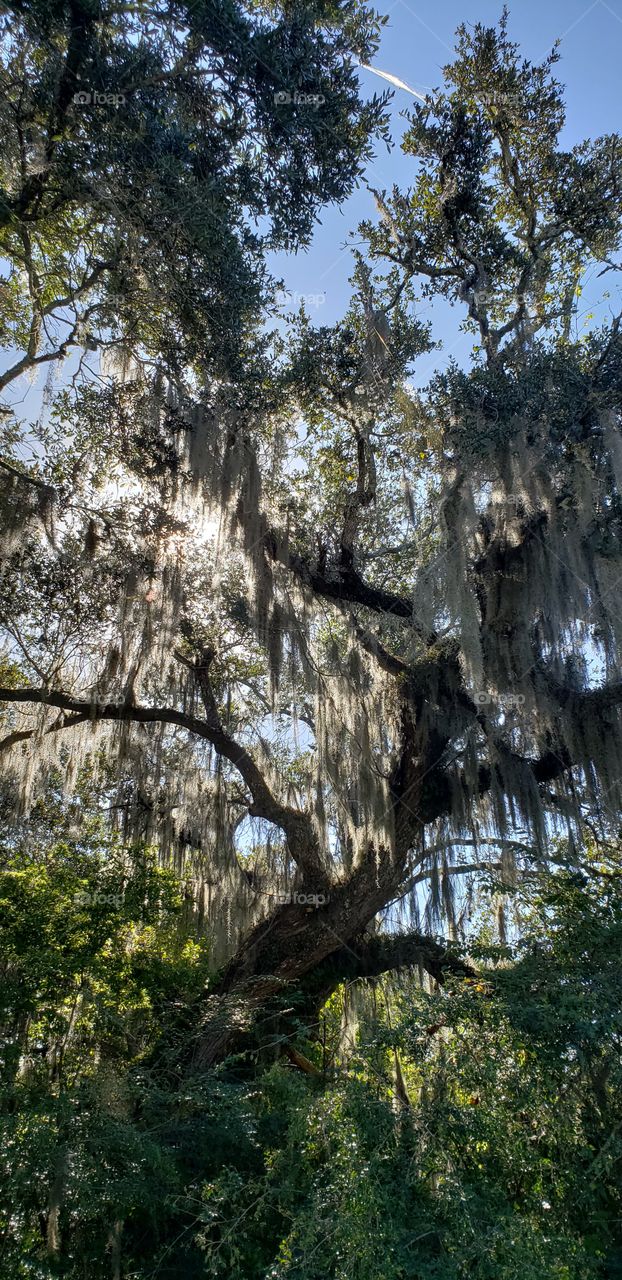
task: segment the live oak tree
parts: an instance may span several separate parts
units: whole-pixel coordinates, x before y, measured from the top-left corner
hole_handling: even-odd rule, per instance
[[[402,145],[412,160],[412,189],[375,192],[378,219],[363,226],[354,255],[352,302],[335,327],[313,327],[303,312],[272,334],[276,287],[265,266],[269,249],[307,244],[321,204],[342,200],[363,172],[372,136],[386,131],[382,101],[359,102],[354,64],[374,51],[379,21],[357,5],[253,6],[84,4],[14,5],[3,80],[2,253],[6,266],[3,330],[9,347],[2,492],[4,671],[6,804],[23,813],[56,777],[68,792],[87,772],[123,843],[149,843],[188,886],[219,971],[200,1003],[191,1066],[205,1069],[248,1041],[257,1009],[267,1015],[295,992],[310,1023],[341,979],[418,963],[434,977],[466,966],[433,937],[441,915],[455,931],[469,896],[453,889],[496,864],[510,880],[528,855],[546,865],[553,835],[565,830],[570,862],[587,823],[601,836],[615,828],[620,796],[620,615],[616,584],[622,571],[621,341],[618,316],[582,331],[580,291],[587,275],[614,274],[620,237],[621,146],[615,135],[563,150],[564,107],[552,56],[540,67],[521,60],[506,28],[462,30],[442,88],[413,110]],[[436,348],[429,306],[448,304],[473,340],[472,360],[423,380]],[[16,379],[74,354],[61,389],[48,380],[42,415],[22,422]],[[430,885],[428,920],[417,919],[420,888]]]

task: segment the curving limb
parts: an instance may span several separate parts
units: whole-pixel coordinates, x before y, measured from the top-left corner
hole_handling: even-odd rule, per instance
[[[308,815],[280,802],[273,793],[249,751],[226,731],[221,723],[214,703],[208,718],[202,719],[169,707],[145,707],[122,703],[101,703],[73,697],[59,690],[1,687],[0,701],[56,707],[71,714],[73,718],[53,727],[54,731],[86,720],[164,724],[177,726],[211,743],[215,750],[237,768],[252,796],[250,813],[273,823],[284,831],[292,857],[307,878],[320,888],[327,883],[327,875],[318,842]],[[17,739],[10,734],[0,745],[6,749]],[[20,740],[32,735],[32,731],[21,733]]]

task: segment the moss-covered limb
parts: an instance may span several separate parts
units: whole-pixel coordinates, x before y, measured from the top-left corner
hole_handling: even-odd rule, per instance
[[[358,604],[378,613],[408,620],[417,631],[418,627],[412,600],[405,596],[381,588],[369,583],[352,567],[342,566],[333,577],[321,572],[310,562],[299,554],[294,552],[287,554],[286,564],[299,581],[309,587],[320,597],[341,603]],[[276,551],[276,539],[269,532],[266,536],[266,551],[272,556]],[[436,638],[434,633],[425,634],[431,644]]]
[[[441,983],[450,975],[460,977],[473,977],[476,972],[448,942],[416,931],[403,934],[387,935],[376,935],[352,942],[333,953],[314,973],[313,982],[318,988],[327,989],[327,994],[342,982],[363,978],[374,978],[388,972],[409,968],[419,968]]]
[[[327,879],[316,837],[304,813],[282,804],[273,794],[265,778],[249,751],[226,731],[219,719],[214,705],[208,718],[203,719],[169,707],[145,707],[122,703],[97,703],[75,698],[59,690],[24,688],[0,688],[0,701],[30,703],[58,708],[73,714],[64,724],[69,728],[78,720],[88,719],[95,723],[108,720],[116,722],[175,725],[211,743],[221,756],[229,760],[239,772],[251,792],[253,812],[282,827],[287,836],[292,856],[304,870],[305,875],[318,891],[326,887]]]
[[[321,1009],[339,985],[359,979],[374,979],[385,973],[417,968],[441,984],[449,977],[472,978],[478,973],[448,942],[419,932],[365,937],[362,933],[343,944],[334,930],[311,917],[305,926],[290,924],[291,935],[296,934],[295,955],[289,947],[287,960],[282,929],[272,923],[272,931],[281,935],[264,953],[277,967],[277,947],[282,948],[283,961],[279,974],[259,971],[263,958],[259,937],[256,942],[254,975],[241,976],[238,956],[208,1000],[204,1020],[192,1059],[192,1070],[203,1070],[235,1054],[263,1052],[267,1046],[288,1046],[303,1026],[313,1035],[318,1026]]]

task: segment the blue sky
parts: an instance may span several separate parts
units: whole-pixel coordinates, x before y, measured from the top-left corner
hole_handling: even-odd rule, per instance
[[[620,103],[622,80],[622,0],[517,0],[510,8],[510,36],[520,44],[523,55],[538,63],[549,53],[557,39],[561,39],[561,59],[556,68],[557,78],[566,86],[567,120],[562,142],[568,147],[585,138],[620,130]],[[376,0],[376,7],[390,16],[374,66],[395,75],[420,92],[441,84],[441,69],[453,56],[455,30],[460,22],[495,24],[501,13],[503,0],[389,0],[387,9]],[[361,187],[343,206],[325,211],[310,250],[288,258],[281,254],[275,264],[291,294],[312,296],[307,309],[314,324],[331,324],[343,314],[349,296],[350,254],[343,249],[348,236],[362,218],[377,216],[372,196]],[[411,184],[415,175],[412,160],[401,153],[399,143],[406,124],[399,114],[413,105],[410,94],[396,89],[391,109],[395,147],[389,154],[383,144],[368,171],[370,184],[388,190],[395,181],[403,188]],[[434,334],[445,339],[445,359],[450,345],[455,358],[466,357],[471,341],[458,333],[459,316],[434,316],[440,327]],[[362,90],[371,94],[388,86],[368,71],[360,70]],[[436,352],[430,361],[438,366],[445,362]]]
[[[566,87],[567,120],[563,141],[568,147],[585,138],[620,130],[620,87],[622,83],[622,0],[516,0],[510,7],[510,34],[530,61],[540,61],[550,52],[556,39],[561,39],[561,58],[555,73]],[[501,15],[502,0],[383,0],[375,0],[376,7],[389,18],[374,65],[391,73],[421,92],[441,85],[443,66],[453,58],[455,31],[460,22],[495,24]],[[296,311],[302,297],[307,297],[307,309],[313,324],[332,324],[344,314],[350,291],[348,280],[353,264],[345,243],[362,218],[377,217],[373,199],[362,186],[340,207],[325,210],[309,251],[295,255],[278,255],[271,264],[292,297],[289,305]],[[434,337],[443,341],[443,349],[420,359],[413,378],[420,386],[451,358],[467,364],[473,340],[458,329],[462,314],[445,306],[427,304],[420,317],[432,318]],[[395,145],[391,153],[380,143],[376,157],[368,169],[368,182],[379,189],[390,189],[394,182],[406,189],[415,178],[413,161],[400,152],[400,142],[406,123],[400,114],[413,106],[412,96],[396,89],[391,106],[392,130]],[[585,316],[593,312],[595,325],[613,311],[622,311],[622,286],[611,276],[584,288]],[[20,382],[13,394],[27,413],[40,395],[45,373],[36,388]],[[370,71],[360,70],[362,92],[372,95],[388,86]],[[61,385],[75,369],[75,359],[68,360],[55,380]],[[611,292],[611,299],[594,305],[606,286]],[[5,354],[0,367],[10,362]]]

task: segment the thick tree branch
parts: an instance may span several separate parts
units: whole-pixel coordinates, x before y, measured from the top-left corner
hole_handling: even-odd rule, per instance
[[[281,803],[273,794],[250,752],[227,733],[216,717],[202,719],[169,707],[151,708],[122,703],[99,703],[73,697],[61,691],[29,688],[0,688],[0,701],[28,703],[59,708],[83,719],[125,721],[146,724],[160,723],[175,725],[211,743],[219,754],[231,762],[241,775],[252,796],[251,814],[272,822],[285,832],[292,857],[309,881],[320,891],[327,883],[327,875],[317,840],[308,815]],[[70,720],[64,727],[72,726]]]
[[[341,567],[348,573],[354,568],[355,550],[359,527],[360,512],[376,500],[376,473],[372,447],[369,440],[356,424],[354,428],[357,454],[357,482],[355,491],[348,496],[346,500],[340,550]]]
[[[339,604],[358,604],[382,614],[389,614],[408,621],[416,633],[429,645],[434,644],[437,638],[436,633],[427,631],[416,618],[411,599],[375,586],[365,581],[354,567],[341,567],[336,577],[330,577],[314,568],[303,556],[291,552],[285,559],[285,564],[299,581],[323,598],[332,600]],[[273,534],[267,534],[266,549],[273,559],[277,558],[277,540]]]
[[[36,477],[32,476],[17,468],[5,460],[0,458],[0,467],[12,476],[27,484],[29,484],[44,492],[46,496],[52,497],[56,494],[56,490],[46,482]]]
[[[313,982],[333,990],[343,981],[351,981],[357,978],[373,978],[387,972],[408,968],[420,967],[441,984],[448,974],[460,977],[474,977],[476,972],[473,967],[460,958],[448,943],[417,932],[400,935],[380,935],[337,949],[318,967],[313,976]]]

